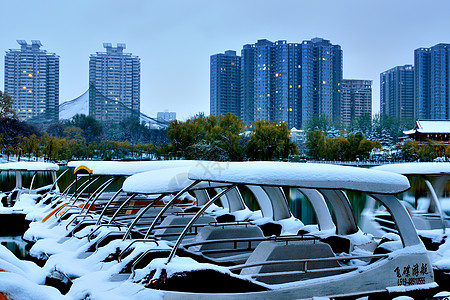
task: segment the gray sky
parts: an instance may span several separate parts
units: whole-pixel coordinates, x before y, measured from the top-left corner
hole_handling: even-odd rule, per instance
[[[265,38],[273,41],[282,39],[291,42],[299,42],[320,36],[342,46],[344,54],[344,79],[373,79],[373,112],[379,112],[379,73],[398,65],[413,64],[413,50],[420,47],[429,47],[438,43],[450,43],[450,0],[415,1],[377,0],[327,0],[255,1],[175,0],[155,1],[133,0],[83,0],[71,1],[23,0],[19,1],[1,1],[0,32],[0,83],[0,89],[4,88],[4,53],[9,49],[19,49],[16,39],[41,40],[44,49],[60,55],[60,102],[72,100],[88,89],[88,63],[90,54],[103,50],[102,42],[126,43],[128,51],[141,58],[141,111],[154,117],[157,111],[176,111],[178,119],[185,119],[199,112],[209,113],[209,56],[230,49],[240,52],[243,45]]]

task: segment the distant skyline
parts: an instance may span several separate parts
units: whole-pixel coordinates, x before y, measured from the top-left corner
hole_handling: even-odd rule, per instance
[[[343,51],[344,79],[373,79],[373,113],[379,112],[379,74],[395,66],[414,63],[414,50],[421,47],[430,47],[439,43],[450,43],[449,22],[450,1],[442,0],[426,2],[417,0],[403,1],[377,1],[343,0],[311,1],[299,0],[274,2],[266,0],[250,1],[155,1],[133,0],[125,2],[116,0],[42,1],[25,0],[1,2],[0,35],[0,89],[4,91],[4,51],[20,48],[15,40],[41,40],[43,49],[60,55],[60,103],[79,97],[88,89],[89,67],[89,55],[103,50],[103,43],[126,43],[128,52],[141,57],[141,112],[154,117],[158,111],[176,111],[179,119],[185,119],[200,112],[209,113],[209,56],[229,50],[234,50],[239,54],[244,44],[255,43],[258,39],[281,40],[296,42],[321,37],[341,46]]]

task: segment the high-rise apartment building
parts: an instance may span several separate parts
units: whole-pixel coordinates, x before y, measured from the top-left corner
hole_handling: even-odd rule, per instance
[[[403,66],[397,66],[386,71],[380,74],[380,111],[381,115],[387,115],[395,118],[401,121],[410,121],[414,122],[414,67],[411,65],[405,65]]]
[[[440,43],[430,48],[422,48],[416,49],[414,54],[415,72],[414,78],[415,88],[415,119],[450,119],[450,44],[444,44]]]
[[[89,84],[90,88],[89,103],[89,113],[98,120],[103,122],[107,121],[118,122],[130,117],[134,117],[138,118],[140,114],[140,58],[129,53],[123,52],[127,45],[119,43],[116,48],[109,43],[104,43],[103,46],[107,52],[98,52],[90,56],[89,67]]]
[[[320,38],[315,38],[310,41],[303,41],[301,47],[301,58],[300,63],[302,71],[301,72],[301,118],[299,123],[303,125],[308,123],[316,115],[322,115],[327,117],[331,120],[338,122],[340,121],[340,86],[343,76],[343,53],[340,46],[331,44],[330,41]]]
[[[241,102],[241,61],[240,56],[237,56],[235,51],[229,50],[222,54],[222,53],[210,56],[210,114],[217,116],[221,114],[224,115],[229,112],[234,114],[240,118]]]
[[[5,92],[11,96],[13,100],[13,108],[16,112],[20,120],[24,121],[39,122],[57,122],[59,117],[59,56],[40,49],[42,45],[39,40],[32,40],[30,44],[23,40],[18,40],[21,49],[11,49],[5,53],[5,75],[4,80]]]
[[[331,120],[339,120],[340,98],[340,90],[339,86],[342,79],[342,51],[339,45],[333,45],[327,40],[316,38],[309,41],[304,41],[300,43],[289,43],[283,40],[273,42],[266,40],[259,40],[254,44],[244,45],[241,54],[241,115],[246,125],[258,119],[286,122],[289,127],[300,127],[310,121],[314,115],[325,115]]]
[[[354,124],[358,117],[368,114],[371,116],[372,112],[372,80],[366,80],[342,79],[340,86],[340,93],[341,97],[340,106],[340,112],[341,124],[345,127],[349,127]]]
[[[287,41],[281,40],[274,42],[265,39],[256,41],[258,43],[244,45],[241,54],[242,71],[241,74],[241,115],[245,124],[249,125],[254,121],[259,119],[264,120],[286,122],[290,128],[298,125],[298,107],[300,73],[299,62],[300,57],[299,52],[299,45],[295,43],[287,43]]]

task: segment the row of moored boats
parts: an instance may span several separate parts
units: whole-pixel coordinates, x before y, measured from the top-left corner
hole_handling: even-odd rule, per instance
[[[16,173],[16,189],[1,195],[0,215],[21,215],[31,222],[24,236],[32,262],[17,259],[5,249],[0,248],[0,299],[23,299],[25,295],[32,299],[129,299],[151,297],[193,299],[215,297],[223,299],[299,299],[317,297],[393,296],[399,294],[411,294],[415,296],[432,296],[450,273],[450,250],[446,230],[450,225],[444,197],[450,174],[450,163],[418,163],[387,165],[370,169],[310,163],[257,162],[156,161],[135,162],[69,161],[67,172],[75,173],[75,180],[64,190],[59,189],[57,176],[58,164],[27,162],[0,164],[0,170]],[[305,224],[290,212],[286,192],[294,188],[305,197],[314,211],[317,224]],[[407,176],[421,176],[429,190],[428,197],[410,202],[397,196],[411,188]],[[362,215],[361,229],[357,224],[351,204],[346,194],[348,190],[365,193],[368,205]],[[34,187],[34,176],[28,189],[22,186],[23,172],[46,172],[51,174],[51,184],[38,188]],[[241,196],[244,191],[252,196],[259,206],[258,210],[250,210]]]

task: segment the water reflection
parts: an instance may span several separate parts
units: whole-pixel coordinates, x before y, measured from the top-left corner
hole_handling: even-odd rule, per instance
[[[17,257],[21,259],[25,259],[28,255],[28,251],[26,249],[27,242],[23,241],[21,236],[16,236],[12,237],[8,236],[1,236],[0,239],[0,243],[8,249]]]
[[[288,199],[289,206],[294,216],[300,219],[305,224],[316,224],[317,220],[314,212],[309,202],[302,193],[295,189],[283,189]],[[419,176],[410,178],[412,188],[404,194],[397,195],[401,199],[416,199],[427,196],[427,190],[423,178]],[[352,207],[358,225],[361,218],[361,213],[365,206],[366,202],[366,196],[363,192],[347,191],[346,192]],[[9,191],[13,189],[15,185],[15,176],[14,172],[2,172],[0,175],[0,191]],[[240,186],[241,193],[246,204],[251,210],[258,210],[259,207],[253,195],[247,188]],[[58,186],[62,192],[76,178],[72,171],[68,171],[58,180]],[[50,172],[39,172],[34,184],[35,187],[51,184],[52,180]],[[108,187],[107,191],[114,192],[121,188],[124,178],[120,178],[114,182]],[[29,187],[33,174],[32,172],[23,172],[23,187]],[[95,184],[86,191],[89,194],[108,179],[108,175],[103,178],[100,178]],[[68,168],[64,165],[57,173],[58,176]],[[448,195],[448,189],[446,189],[444,197]],[[71,190],[73,193],[77,184]]]

